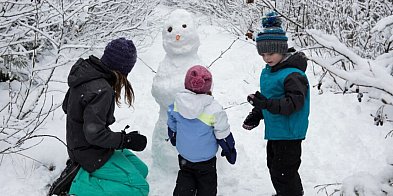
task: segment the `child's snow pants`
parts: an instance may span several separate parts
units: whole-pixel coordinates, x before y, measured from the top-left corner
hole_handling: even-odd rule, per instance
[[[176,186],[173,193],[174,196],[216,196],[217,192],[217,183],[216,160],[216,156],[207,161],[193,163],[185,159],[180,155],[178,156],[180,171],[179,169],[178,176],[176,182]]]
[[[271,180],[278,196],[303,196],[303,189],[300,176],[298,172],[301,162],[301,144],[302,140],[269,140],[267,144],[267,165],[269,169]]]
[[[147,196],[149,192],[149,185],[145,179],[148,173],[148,167],[135,155],[131,151],[124,149],[123,151],[119,150],[116,150],[109,160],[99,169],[91,173],[81,168],[73,181],[70,189],[69,194],[74,194],[77,196],[117,196],[122,195],[143,196]]]

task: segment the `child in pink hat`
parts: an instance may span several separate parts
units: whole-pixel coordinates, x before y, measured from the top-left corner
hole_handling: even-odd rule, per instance
[[[200,65],[195,65],[188,70],[185,79],[185,89],[176,94],[174,103],[169,106],[168,111],[168,122],[167,120],[169,138],[173,146],[175,146],[179,153],[178,157],[180,170],[179,170],[173,195],[192,195],[216,196],[217,191],[216,154],[220,145],[222,149],[221,156],[225,156],[227,160],[230,164],[235,164],[237,155],[235,147],[235,142],[228,123],[227,115],[222,106],[215,100],[211,93],[212,81],[212,76],[208,69]]]

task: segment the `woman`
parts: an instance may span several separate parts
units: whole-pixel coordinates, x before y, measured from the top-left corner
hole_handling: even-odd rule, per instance
[[[115,104],[120,105],[121,91],[124,86],[125,92],[124,99],[129,106],[133,104],[134,93],[131,85],[127,79],[128,74],[135,64],[137,56],[136,49],[132,41],[124,38],[112,40],[107,46],[101,59],[91,55],[88,59],[79,59],[71,69],[68,79],[69,88],[63,103],[63,109],[67,116],[66,124],[68,152],[71,160],[80,164],[81,168],[74,179],[69,192],[78,196],[91,195],[148,195],[149,185],[145,179],[148,173],[148,167],[128,149],[141,152],[146,146],[147,138],[136,132],[127,133],[121,132],[113,132],[108,126],[115,122],[114,114]]]

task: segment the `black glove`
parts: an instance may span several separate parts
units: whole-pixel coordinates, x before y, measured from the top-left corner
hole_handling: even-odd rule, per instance
[[[176,132],[172,131],[168,126],[168,137],[169,137],[167,141],[170,140],[171,144],[174,146],[176,146]]]
[[[247,101],[252,105],[257,108],[263,110],[261,109],[266,109],[267,107],[267,101],[268,101],[266,97],[262,95],[259,91],[256,91],[255,94],[251,94],[247,96]]]
[[[263,119],[263,115],[261,110],[255,107],[254,107],[247,117],[246,118],[243,123],[242,127],[245,129],[250,130],[258,126],[260,122],[261,119]]]
[[[145,149],[147,142],[147,138],[143,135],[139,134],[138,131],[132,131],[132,132],[125,134],[125,132],[122,132],[122,142],[120,146],[120,149],[124,149],[125,148],[130,149],[134,151],[142,151]]]

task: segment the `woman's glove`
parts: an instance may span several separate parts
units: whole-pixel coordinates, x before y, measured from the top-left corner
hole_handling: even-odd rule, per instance
[[[147,144],[147,140],[146,136],[139,134],[139,132],[137,131],[133,131],[131,132],[126,134],[125,132],[122,132],[122,142],[120,145],[120,149],[124,149],[125,148],[130,149],[134,151],[143,151],[145,148]]]

